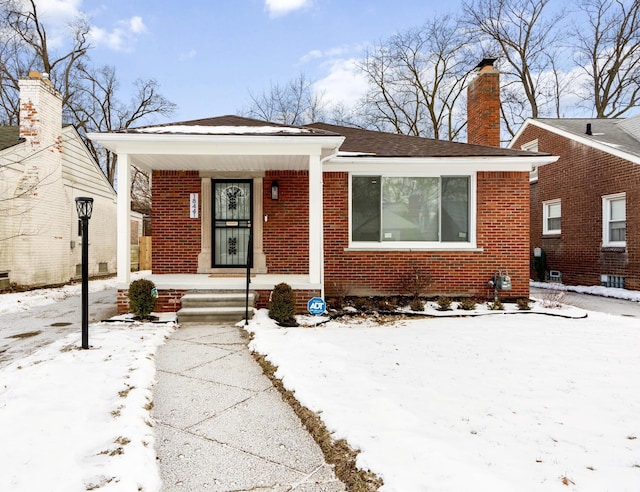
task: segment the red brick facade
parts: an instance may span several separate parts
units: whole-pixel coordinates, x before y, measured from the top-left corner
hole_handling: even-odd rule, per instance
[[[529,125],[514,144],[514,149],[537,139],[539,151],[561,156],[557,162],[541,167],[538,172],[538,181],[531,184],[531,234],[530,251],[537,247],[543,248],[546,254],[547,270],[561,271],[563,283],[577,285],[600,285],[600,275],[613,275],[625,277],[625,288],[640,290],[640,166],[618,157],[533,125]],[[626,192],[626,248],[603,247],[602,216],[602,196]],[[561,199],[561,233],[557,235],[543,235],[543,201]]]
[[[263,225],[263,249],[266,256],[269,273],[294,274],[308,274],[309,256],[308,226],[309,220],[309,208],[308,175],[307,171],[269,171],[263,181],[263,212],[269,218]],[[279,188],[279,200],[271,200],[271,186],[273,180],[277,180]]]
[[[401,286],[402,282],[417,269],[427,274],[431,282],[427,294],[432,295],[491,297],[494,293],[487,285],[496,270],[507,270],[512,280],[512,290],[499,293],[504,298],[528,297],[529,293],[528,246],[529,242],[529,174],[521,172],[487,172],[477,174],[477,245],[484,251],[461,252],[431,251],[344,251],[348,246],[348,173],[324,173],[324,191],[325,231],[324,235],[325,261],[325,288],[328,296],[340,292],[350,295],[366,295],[403,294]]]
[[[154,171],[152,176],[153,196],[152,225],[153,232],[152,255],[152,269],[154,274],[167,274],[174,273],[193,274],[197,273],[198,255],[201,250],[201,218],[190,218],[190,193],[201,193],[201,180],[197,171]],[[201,209],[198,215],[202,216]]]

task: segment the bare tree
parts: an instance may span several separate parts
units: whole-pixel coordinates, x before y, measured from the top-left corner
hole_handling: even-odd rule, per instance
[[[483,46],[485,53],[500,58],[500,70],[503,75],[502,93],[503,113],[509,134],[513,135],[516,127],[528,117],[536,118],[548,112],[547,107],[558,110],[561,96],[566,87],[562,80],[554,76],[557,72],[559,51],[562,35],[560,27],[564,12],[560,11],[552,15],[548,11],[549,0],[470,0],[463,3],[465,22],[469,30],[469,35],[476,37]]]
[[[89,26],[85,18],[81,16],[77,17],[70,28],[72,42],[69,50],[61,54],[54,53],[49,49],[47,31],[39,16],[35,0],[0,0],[0,10],[6,29],[4,36],[7,40],[7,47],[12,47],[12,51],[1,66],[4,76],[11,80],[13,90],[17,91],[17,79],[26,72],[25,68],[39,70],[48,74],[54,85],[61,92],[63,99],[63,108],[67,107],[69,100],[73,97],[77,73],[90,48],[87,38]],[[15,91],[12,96],[17,99]]]
[[[398,33],[368,52],[360,65],[369,82],[369,89],[360,108],[361,118],[365,126],[404,134],[442,139],[456,140],[465,124],[465,113],[457,110],[457,104],[463,95],[467,77],[470,72],[468,62],[469,45],[456,20],[448,15],[435,18],[419,28]]]
[[[251,102],[248,109],[240,112],[246,116],[272,122],[290,125],[302,125],[323,119],[325,115],[325,103],[322,95],[314,91],[312,82],[302,73],[285,84],[271,83],[269,89],[259,94],[250,93]]]
[[[574,30],[576,61],[585,71],[589,81],[586,87],[586,101],[595,108],[595,116],[599,118],[616,118],[622,116],[640,103],[640,3],[636,0],[631,1],[615,0],[588,0],[580,4],[580,8],[586,16],[586,21],[576,25]]]
[[[139,79],[134,82],[135,92],[129,104],[124,103],[118,98],[119,82],[115,67],[111,66],[104,66],[97,69],[91,68],[84,68],[79,75],[77,93],[69,109],[73,115],[80,133],[84,135],[88,132],[104,132],[125,129],[129,128],[151,116],[160,115],[169,116],[175,111],[176,105],[159,93],[159,84],[153,79],[143,80]],[[95,158],[101,165],[110,183],[114,184],[116,168],[117,155],[85,138],[85,143]]]
[[[4,29],[0,29],[0,77],[2,84],[0,99],[2,114],[0,120],[12,125],[18,123],[19,109],[18,79],[32,69],[47,72],[52,82],[62,95],[64,118],[76,126],[85,143],[112,185],[115,181],[116,163],[117,156],[86,138],[88,132],[125,129],[142,122],[155,115],[171,115],[177,106],[160,94],[158,82],[153,79],[139,79],[134,82],[135,91],[129,103],[123,103],[119,96],[119,81],[114,67],[106,66],[95,69],[87,53],[91,47],[86,39],[90,26],[83,15],[78,16],[70,27],[69,49],[61,54],[54,54],[49,48],[47,30],[39,15],[35,0],[0,0],[0,15],[4,22]],[[133,172],[132,200],[139,210],[148,212],[150,208],[149,178],[137,169]]]

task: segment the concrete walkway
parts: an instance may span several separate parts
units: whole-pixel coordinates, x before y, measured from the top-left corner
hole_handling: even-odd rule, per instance
[[[335,478],[332,467],[326,464],[320,450],[289,406],[281,397],[249,353],[246,342],[237,327],[193,324],[187,324],[177,329],[167,343],[160,348],[157,355],[157,383],[154,389],[154,417],[156,421],[156,445],[164,491],[261,491],[332,492],[345,490],[344,485]]]

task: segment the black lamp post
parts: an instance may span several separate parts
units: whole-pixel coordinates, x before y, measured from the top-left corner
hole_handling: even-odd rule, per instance
[[[75,198],[78,217],[82,222],[82,349],[89,349],[88,334],[88,222],[92,215],[93,203],[93,198],[84,197]]]

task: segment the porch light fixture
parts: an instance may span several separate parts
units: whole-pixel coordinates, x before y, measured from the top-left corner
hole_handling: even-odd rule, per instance
[[[92,215],[93,203],[93,198],[84,197],[75,198],[78,217],[82,223],[82,349],[89,349],[88,336],[88,222]]]
[[[274,200],[279,200],[279,185],[277,180],[273,180],[271,184],[271,199]]]

